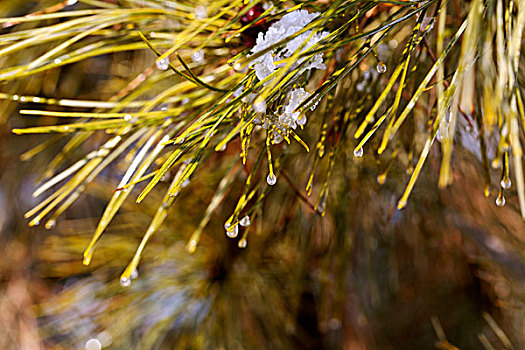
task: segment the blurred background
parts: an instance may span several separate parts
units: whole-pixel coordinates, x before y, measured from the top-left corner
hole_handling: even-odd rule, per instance
[[[312,210],[312,203],[298,196],[294,179],[304,178],[308,156],[298,146],[278,182],[268,194],[257,220],[253,219],[246,249],[224,235],[224,223],[241,195],[246,175],[234,176],[224,198],[212,213],[195,254],[188,253],[185,243],[196,230],[224,174],[237,171],[239,142],[231,142],[223,155],[211,157],[190,186],[181,191],[164,224],[148,244],[135,279],[128,288],[119,284],[119,276],[133,255],[167,187],[168,178],[140,205],[128,199],[103,236],[90,266],[82,266],[82,255],[125,167],[120,162],[109,166],[72,207],[53,225],[29,227],[23,214],[40,202],[32,196],[44,168],[62,151],[66,141],[51,135],[13,135],[12,128],[56,123],[48,118],[21,116],[18,111],[42,106],[3,98],[0,107],[0,349],[83,349],[91,338],[105,349],[475,349],[525,349],[525,317],[524,308],[525,262],[524,258],[525,226],[520,216],[515,191],[509,190],[505,207],[496,207],[494,194],[489,199],[484,196],[481,164],[476,156],[459,148],[454,152],[454,184],[443,191],[436,186],[440,162],[438,146],[430,156],[406,209],[400,211],[395,208],[408,179],[405,168],[394,164],[383,186],[376,180],[382,166],[374,156],[354,158],[352,147],[340,154],[333,173],[324,215]],[[130,78],[150,67],[155,57],[145,50],[101,56],[0,85],[0,93],[104,101],[128,85]],[[0,17],[23,15],[48,4],[44,1],[0,1]],[[66,160],[71,163],[100,144],[101,135],[90,138]],[[45,141],[49,146],[34,158],[25,153]],[[3,58],[0,65],[7,65],[14,60],[25,61],[26,52]]]

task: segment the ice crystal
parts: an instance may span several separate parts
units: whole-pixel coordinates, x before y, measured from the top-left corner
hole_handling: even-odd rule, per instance
[[[296,129],[297,125],[303,126],[306,122],[306,115],[296,109],[311,95],[302,88],[295,88],[288,92],[287,101],[279,114],[267,113],[265,103],[248,95],[245,102],[255,101],[253,108],[257,113],[266,114],[263,118],[257,120],[257,124],[262,123],[263,128],[270,130],[274,145],[279,143],[289,135],[289,129]],[[291,39],[282,47],[271,50],[253,60],[256,77],[262,81],[287,64],[283,60],[290,57],[299,50],[302,54],[328,35],[328,32],[319,32],[313,33],[311,29]],[[309,13],[305,10],[297,10],[284,15],[279,21],[270,26],[266,32],[259,33],[256,44],[252,49],[252,54],[262,51],[284,39],[294,35],[315,19],[320,14],[316,13]],[[294,69],[306,59],[309,59],[300,73],[313,69],[326,69],[323,60],[323,53],[308,58],[304,57],[297,60],[290,68]],[[317,103],[310,103],[309,107],[313,110]]]
[[[298,10],[284,15],[281,20],[275,23],[264,33],[259,33],[255,45],[252,49],[253,54],[259,52],[296,33],[302,29],[315,18],[318,16],[318,13],[309,13],[305,10]],[[299,48],[304,41],[311,35],[312,31],[307,31],[287,42],[285,47],[281,50],[274,50],[268,52],[253,60],[256,75],[260,81],[272,74],[277,69],[284,66],[284,63],[275,64],[280,61],[293,55]],[[322,53],[313,56],[304,70],[314,69],[312,68],[322,69],[326,68],[323,62]],[[301,51],[304,52],[329,34],[328,32],[321,32],[313,34]],[[302,58],[293,64],[292,69],[301,63],[306,58]]]
[[[288,93],[287,102],[279,116],[269,114],[266,115],[262,127],[268,130],[273,130],[272,138],[274,144],[280,143],[288,133],[288,128],[296,129],[297,125],[305,125],[307,119],[301,111],[296,111],[296,108],[311,95],[302,88],[297,88]]]
[[[283,112],[279,117],[279,122],[283,125],[289,126],[294,129],[296,128],[297,124],[302,125],[306,124],[306,117],[298,111],[295,111],[298,106],[308,98],[311,95],[302,88],[298,88],[291,91],[288,95],[288,103],[284,106]]]

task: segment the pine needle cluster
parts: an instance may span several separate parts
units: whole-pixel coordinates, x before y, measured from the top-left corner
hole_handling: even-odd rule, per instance
[[[169,219],[169,210],[180,200],[182,206],[193,205],[192,195],[208,188],[204,209],[197,213],[188,208],[178,210],[199,219],[185,238],[185,251],[196,254],[214,214],[221,211],[225,241],[234,243],[230,251],[247,247],[252,235],[261,235],[264,227],[281,227],[299,203],[308,212],[322,218],[343,187],[350,190],[357,179],[371,187],[378,185],[396,197],[395,210],[404,210],[432,153],[441,162],[434,177],[440,189],[454,184],[454,147],[470,155],[460,160],[482,170],[479,190],[501,207],[509,200],[525,216],[525,189],[522,146],[525,135],[525,109],[523,101],[522,36],[525,25],[525,1],[483,0],[461,1],[422,0],[412,1],[242,1],[79,0],[26,2],[14,0],[0,4],[0,13],[11,15],[0,18],[0,75],[2,108],[8,112],[21,105],[19,113],[36,124],[14,129],[15,134],[49,134],[45,141],[22,155],[26,161],[61,144],[61,149],[43,171],[34,195],[42,200],[25,214],[31,224],[53,228],[59,219],[104,173],[119,179],[104,190],[108,201],[92,236],[83,249],[84,266],[97,260],[96,248],[103,234],[130,200],[141,204],[153,215],[133,252],[125,251],[129,262],[119,278],[121,286],[130,286],[149,241]],[[187,307],[192,295],[202,293],[198,283],[184,284],[186,272],[199,275],[201,259],[175,267],[176,281],[155,283],[179,284],[174,295]],[[171,325],[154,319],[143,348],[152,347]],[[68,96],[68,74],[87,91],[84,98]],[[253,281],[252,298],[264,304],[264,296],[253,296],[271,281]],[[290,346],[280,342],[291,329],[272,328],[277,347]],[[288,256],[276,246],[268,251],[293,265],[301,259]],[[283,306],[271,317],[291,318],[289,311]],[[285,187],[293,196],[271,195],[278,187]],[[300,273],[282,266],[275,271],[297,277]],[[177,243],[172,243],[173,254],[184,254]],[[196,303],[195,316],[207,306]],[[264,257],[258,256],[253,265],[264,264]],[[207,344],[205,339],[191,338],[191,342]],[[298,304],[291,290],[289,304]],[[294,235],[290,239],[300,245],[302,240]],[[260,338],[269,336],[263,326]],[[267,312],[260,308],[254,318]],[[177,321],[183,329],[186,318]],[[166,268],[161,263],[151,270]]]

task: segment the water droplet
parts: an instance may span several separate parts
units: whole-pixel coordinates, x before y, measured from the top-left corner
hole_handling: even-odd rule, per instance
[[[307,120],[307,119],[305,115],[301,114],[297,119],[297,124],[303,126],[306,124]]]
[[[383,185],[385,183],[386,179],[386,174],[381,174],[377,176],[377,180],[378,184]]]
[[[227,146],[227,145],[226,143],[222,145],[218,150],[218,151],[222,152],[226,150]]]
[[[131,279],[135,279],[138,278],[139,274],[137,269],[135,269],[131,272],[130,277]]]
[[[496,201],[495,201],[497,206],[499,207],[503,207],[505,205],[506,201],[506,200],[504,196],[500,194],[496,199]]]
[[[187,179],[181,184],[181,188],[185,188],[186,187],[190,184],[190,180],[188,179]]]
[[[100,342],[103,347],[109,347],[112,343],[113,339],[111,335],[108,331],[101,331],[97,336],[97,338]]]
[[[332,318],[328,321],[327,326],[330,330],[337,330],[341,328],[342,324],[341,320],[340,320],[336,318]]]
[[[191,57],[194,63],[200,63],[204,61],[204,53],[202,49],[193,52]]]
[[[407,201],[405,199],[401,199],[398,201],[397,208],[399,210],[400,210],[404,209],[407,205]]]
[[[32,102],[37,103],[41,102],[41,98],[38,97],[34,97],[32,100]]]
[[[99,340],[97,339],[89,339],[86,343],[85,345],[85,349],[88,350],[101,350],[102,346]]]
[[[77,0],[67,0],[66,5],[66,6],[70,6],[75,4],[79,1]]]
[[[276,176],[273,174],[268,174],[267,179],[267,183],[272,186],[276,184],[277,180]]]
[[[363,156],[363,149],[362,147],[358,149],[353,150],[355,151],[353,152],[355,157],[359,157],[358,158]]]
[[[169,67],[169,60],[167,57],[156,61],[156,65],[159,70],[167,70]]]
[[[502,188],[505,189],[509,189],[511,186],[511,180],[508,178],[503,178],[505,179],[501,180],[501,184],[500,182]]]
[[[47,221],[45,225],[45,228],[49,230],[55,227],[56,225],[56,220],[52,219],[51,219]]]
[[[240,221],[240,225],[244,227],[250,226],[251,222],[249,216],[244,216]]]
[[[238,245],[239,248],[246,248],[247,244],[247,240],[245,238],[241,238],[243,239],[239,240]]]
[[[266,111],[266,101],[263,99],[258,98],[254,103],[253,105],[253,109],[258,113],[265,113]]]
[[[129,287],[131,283],[131,279],[127,277],[121,277],[120,281],[120,285],[123,287]]]
[[[17,95],[13,95],[12,99],[15,101],[19,100],[19,96]]]
[[[69,129],[69,127],[70,126],[67,125],[63,126],[63,130],[66,131],[70,130]]]
[[[138,121],[138,117],[134,116],[130,114],[127,114],[124,116],[124,120],[130,123],[134,123]]]
[[[229,227],[226,231],[227,236],[230,238],[234,238],[238,236],[239,230],[238,225],[236,225],[232,227]]]
[[[376,68],[377,72],[381,74],[386,72],[387,68],[387,67],[384,62],[380,61],[377,65]]]
[[[198,19],[204,19],[208,17],[207,9],[205,6],[199,5],[195,7],[195,17]]]
[[[187,247],[187,251],[191,254],[195,252],[196,250],[197,245],[197,241],[196,240],[192,240],[188,243]]]
[[[92,257],[91,255],[88,255],[84,256],[83,260],[82,264],[83,262],[83,265],[88,266],[90,264]]]

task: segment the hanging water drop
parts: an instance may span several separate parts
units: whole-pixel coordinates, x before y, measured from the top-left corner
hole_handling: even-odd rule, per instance
[[[85,349],[88,350],[101,350],[102,346],[99,340],[97,339],[89,339],[86,343],[85,345]]]
[[[297,119],[297,124],[303,126],[306,124],[307,120],[307,119],[305,115],[301,114]]]
[[[131,279],[127,277],[121,277],[120,281],[120,285],[123,287],[129,287],[131,283]]]
[[[137,269],[135,269],[131,272],[130,277],[130,279],[134,279],[138,278],[139,274]]]
[[[187,251],[191,254],[195,252],[196,250],[197,245],[197,241],[196,240],[192,240],[188,243],[187,247]]]
[[[90,264],[92,257],[91,255],[85,255],[82,262],[83,265],[88,266]]]
[[[277,181],[277,179],[275,175],[273,174],[268,174],[267,179],[267,183],[271,186],[275,185]]]
[[[500,184],[503,189],[509,189],[511,186],[511,180],[509,178],[506,178],[502,179]]]
[[[56,220],[52,219],[51,219],[46,222],[45,227],[48,231],[49,230],[55,227],[56,225]]]
[[[246,227],[250,226],[251,223],[250,220],[249,216],[244,216],[240,221],[240,225],[244,227]]]
[[[245,238],[241,238],[243,239],[239,240],[238,245],[239,248],[246,248],[247,244],[247,240]]]
[[[377,72],[381,74],[386,72],[387,68],[387,67],[384,62],[380,61],[377,65],[376,68]]]
[[[192,53],[192,56],[191,56],[194,63],[200,63],[204,61],[204,53],[202,49],[201,49]]]
[[[503,207],[505,205],[506,201],[505,197],[501,194],[496,198],[496,202],[495,200],[497,206],[499,207]]]
[[[229,238],[233,238],[237,237],[239,230],[238,225],[234,225],[236,226],[230,227],[226,230],[226,233]]]
[[[362,147],[358,149],[355,149],[354,152],[354,156],[359,158],[360,157],[364,156],[363,155],[363,149]]]
[[[383,185],[385,183],[386,179],[386,173],[382,174],[381,174],[377,176],[377,180],[378,184]]]
[[[156,65],[159,70],[167,70],[169,67],[169,60],[167,57],[156,61]]]

